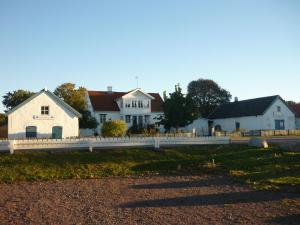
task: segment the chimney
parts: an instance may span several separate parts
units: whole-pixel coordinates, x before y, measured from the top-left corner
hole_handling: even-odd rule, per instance
[[[112,86],[107,86],[107,90],[108,94],[112,94],[113,93],[112,88]]]
[[[234,102],[238,102],[238,97],[235,97],[234,100]]]

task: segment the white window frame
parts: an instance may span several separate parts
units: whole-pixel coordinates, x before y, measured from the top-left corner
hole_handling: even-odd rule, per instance
[[[106,118],[107,114],[99,114],[100,119],[99,117],[100,121],[101,125],[102,124],[106,122]]]
[[[131,123],[131,115],[125,115],[125,122],[127,123]]]

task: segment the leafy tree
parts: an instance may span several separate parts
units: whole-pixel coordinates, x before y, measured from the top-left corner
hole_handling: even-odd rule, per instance
[[[6,111],[8,111],[20,104],[24,101],[31,97],[31,96],[35,94],[35,93],[25,90],[23,90],[19,89],[19,90],[11,92],[6,93],[3,97],[3,101],[2,102],[5,107],[6,107]]]
[[[174,92],[169,94],[169,98],[164,92],[164,104],[163,102],[164,115],[160,120],[160,124],[164,125],[164,126],[166,130],[170,130],[171,126],[175,128],[177,133],[179,127],[183,127],[191,123],[198,117],[197,110],[196,106],[193,100],[189,95],[185,96],[182,92],[182,90],[179,85],[175,85],[175,90]]]
[[[5,114],[1,113],[0,114],[0,126],[6,125],[7,123],[7,117],[6,119]]]
[[[54,92],[54,94],[63,100],[75,109],[82,114],[82,118],[80,118],[79,123],[80,128],[85,128],[94,129],[99,125],[94,117],[92,117],[91,112],[87,109],[86,96],[85,98],[86,93],[86,89],[84,87],[80,87],[76,90],[76,85],[71,83],[64,83],[56,88]]]
[[[86,94],[86,90],[84,87],[80,87],[77,89],[76,90],[76,85],[71,83],[64,83],[56,88],[54,92],[55,95],[62,99],[71,106],[75,109],[80,112],[83,112],[87,107],[85,95]]]
[[[101,130],[102,136],[107,137],[121,137],[125,135],[127,128],[126,123],[122,120],[109,120],[111,121],[106,121],[103,125]]]
[[[97,128],[98,124],[98,123],[95,117],[92,116],[90,111],[89,110],[85,110],[81,112],[82,118],[79,119],[79,127],[82,128],[86,128],[93,129]]]
[[[228,91],[220,87],[217,83],[212,80],[206,79],[199,79],[193,81],[189,83],[188,88],[188,96],[190,96],[195,102],[197,106],[199,113],[202,117],[206,117],[218,106],[224,103],[230,102],[232,96],[231,95]]]
[[[291,101],[287,101],[285,102],[289,105],[293,105],[298,104],[294,101],[290,100]]]

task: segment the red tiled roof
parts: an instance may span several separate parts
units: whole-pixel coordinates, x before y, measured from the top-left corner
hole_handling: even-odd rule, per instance
[[[296,117],[300,117],[300,104],[296,104],[294,105],[290,105],[291,109],[295,112],[295,115]]]
[[[88,91],[89,97],[94,110],[97,111],[120,111],[120,110],[115,100],[130,92],[115,92],[109,93],[106,91]],[[163,112],[163,108],[162,107],[163,101],[159,93],[147,93],[150,95],[154,97],[155,99],[151,101],[151,111],[154,112]]]

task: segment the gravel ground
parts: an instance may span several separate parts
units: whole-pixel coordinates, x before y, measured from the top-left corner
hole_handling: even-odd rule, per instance
[[[6,224],[146,224],[280,224],[300,224],[300,193],[292,190],[287,191],[254,191],[246,186],[234,183],[230,178],[221,176],[158,176],[119,178],[108,178],[89,180],[69,180],[50,182],[25,182],[13,184],[0,184],[0,224]]]

